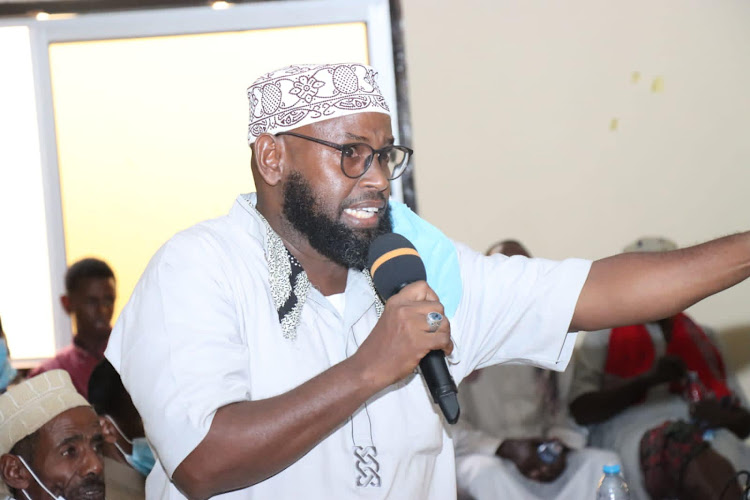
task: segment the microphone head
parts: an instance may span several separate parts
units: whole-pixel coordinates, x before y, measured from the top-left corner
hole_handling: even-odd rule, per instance
[[[385,302],[403,287],[415,281],[426,280],[426,270],[421,258],[413,245],[407,238],[395,233],[386,233],[376,238],[371,244],[368,255],[368,266],[376,289]]]

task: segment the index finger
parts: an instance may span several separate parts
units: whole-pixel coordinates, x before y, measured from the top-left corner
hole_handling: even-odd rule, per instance
[[[418,301],[426,301],[439,302],[439,298],[435,292],[431,288],[426,281],[421,280],[412,283],[404,287],[399,293],[406,293],[411,300]]]

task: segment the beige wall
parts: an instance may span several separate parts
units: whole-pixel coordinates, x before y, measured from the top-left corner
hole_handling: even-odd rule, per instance
[[[745,0],[659,0],[543,2],[539,0],[432,0],[402,0],[413,119],[417,193],[420,212],[451,236],[483,252],[495,239],[518,237],[538,256],[557,258],[572,256],[598,258],[614,253],[642,234],[666,235],[682,246],[750,228],[747,191],[750,179],[750,4]],[[719,329],[730,347],[730,361],[737,366],[750,365],[750,282],[708,299],[690,310],[698,320]]]

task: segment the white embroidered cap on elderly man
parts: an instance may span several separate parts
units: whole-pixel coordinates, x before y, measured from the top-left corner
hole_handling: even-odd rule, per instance
[[[372,67],[357,63],[338,63],[340,64],[292,65],[261,76],[247,90],[250,107],[250,113],[248,141],[252,145],[259,136],[264,133],[274,134],[287,131],[316,122],[362,112],[375,112],[390,115],[390,110],[376,82],[377,73]]]
[[[4,394],[0,395],[0,455],[9,453],[15,444],[38,430],[55,417],[70,409],[82,406],[90,406],[86,399],[77,392],[67,372],[63,370],[50,370],[9,388]]]

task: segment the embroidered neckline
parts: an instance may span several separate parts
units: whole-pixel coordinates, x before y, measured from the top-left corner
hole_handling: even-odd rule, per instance
[[[269,270],[269,279],[272,299],[278,315],[283,337],[288,340],[295,341],[303,307],[306,301],[308,293],[312,285],[299,261],[290,253],[277,233],[273,230],[268,222],[249,200],[246,200],[263,223],[266,231],[266,248],[265,255]],[[380,299],[368,270],[361,270],[373,294],[376,312],[378,319],[383,314],[384,305]]]

